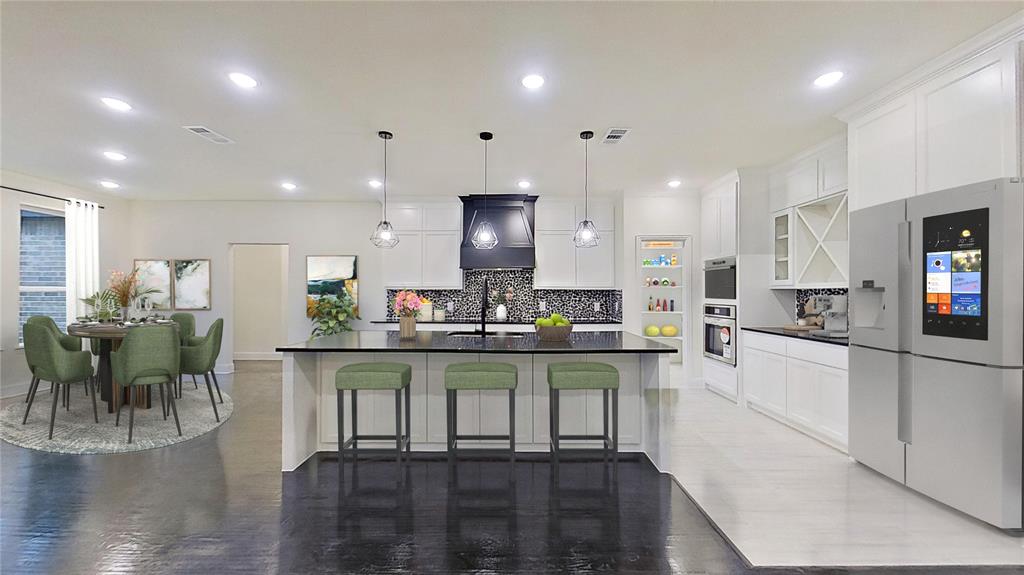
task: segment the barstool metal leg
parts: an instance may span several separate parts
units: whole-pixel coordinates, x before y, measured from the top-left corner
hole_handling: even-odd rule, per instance
[[[552,422],[551,427],[552,455],[556,474],[557,472],[560,458],[559,434],[560,425],[559,416],[559,391],[552,388],[550,404]]]
[[[396,448],[397,462],[399,470],[401,469],[403,448],[402,450],[402,414],[401,410],[402,398],[402,394],[401,390],[395,390],[395,424],[396,434],[395,432]]]
[[[345,441],[344,430],[344,390],[338,388],[336,401],[337,405],[337,425],[338,453],[339,465],[343,467],[344,461],[344,451],[343,446]]]
[[[603,458],[605,463],[607,464],[610,439],[609,430],[609,389],[603,389],[603,441]]]
[[[453,438],[454,406],[452,399],[454,391],[450,390],[446,390],[446,442],[447,460],[450,467],[454,465]]]
[[[358,445],[357,416],[357,390],[353,389],[351,392],[351,404],[352,432],[351,436],[352,442],[351,448],[352,446],[353,463],[356,463]]]
[[[515,447],[516,439],[515,423],[516,425],[515,400],[515,389],[509,389],[509,436],[510,462],[512,466],[513,479],[514,477],[514,467],[516,456],[516,451]]]
[[[619,412],[618,389],[612,389],[612,401],[613,449],[613,463],[617,466],[618,461],[619,441],[619,429],[618,414]]]
[[[405,443],[406,461],[409,462],[411,455],[411,385],[407,385],[404,392],[405,396]]]

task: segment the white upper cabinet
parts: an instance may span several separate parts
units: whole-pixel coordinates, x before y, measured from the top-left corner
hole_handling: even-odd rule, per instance
[[[386,288],[417,288],[462,289],[463,277],[460,267],[461,221],[461,204],[456,202],[432,202],[420,203],[396,202],[388,207],[388,217],[400,237],[396,248],[382,250],[384,284]]]
[[[918,162],[923,169],[917,183],[917,193],[921,194],[996,178],[1018,175],[1017,158],[1019,143],[1017,128],[1015,46],[1007,45],[1000,50],[980,56],[938,77],[924,85],[917,92],[917,121],[922,130],[919,141]]]
[[[725,180],[715,184],[710,188],[702,192],[701,203],[701,258],[705,260],[728,256],[735,256],[737,252],[737,191],[739,180],[735,177],[730,177]]]
[[[573,232],[569,231],[537,231],[535,238],[536,269],[535,267],[534,283],[536,288],[565,288],[576,287],[576,248],[572,240]]]
[[[916,127],[913,95],[906,95],[854,121],[849,124],[850,209],[855,210],[909,197],[914,195],[916,166],[915,149]]]
[[[804,204],[847,189],[847,151],[845,138],[835,138],[799,155],[794,159],[783,163],[773,168],[769,177],[769,208],[773,213]]]
[[[534,286],[541,289],[562,288],[615,288],[615,258],[615,201],[603,199],[591,199],[587,210],[582,199],[545,199],[541,197],[536,201],[535,222],[535,243],[536,265],[534,275]],[[595,223],[601,237],[599,245],[591,248],[576,248],[572,240],[576,226],[586,215]]]
[[[462,216],[461,203],[457,202],[450,203],[439,203],[425,204],[422,206],[423,220],[423,230],[432,231],[457,231],[461,230]]]
[[[429,231],[422,234],[423,254],[422,287],[429,288],[457,288],[462,286],[462,271],[459,266],[460,255],[461,235],[459,231]]]
[[[382,250],[384,282],[386,288],[421,288],[423,267],[423,234],[419,232],[399,232],[399,242],[395,247]]]
[[[599,231],[601,238],[599,245],[591,248],[575,248],[576,256],[576,283],[577,287],[598,288],[613,288],[615,284],[615,273],[616,269],[614,264],[615,240],[615,231]]]
[[[571,200],[561,199],[548,199],[541,197],[535,202],[535,231],[569,231],[574,230],[576,225],[575,202]]]
[[[398,204],[393,205],[389,205],[387,209],[387,216],[394,229],[398,231],[418,231],[423,229],[423,209],[421,205]]]
[[[947,54],[924,66],[931,74],[912,73],[906,85],[893,85],[888,93],[878,93],[841,115],[849,124],[850,210],[856,210],[916,195],[1001,177],[1020,177],[1022,128],[1019,116],[1022,102],[1018,87],[1022,64],[1018,39],[990,36],[972,41],[960,54]]]

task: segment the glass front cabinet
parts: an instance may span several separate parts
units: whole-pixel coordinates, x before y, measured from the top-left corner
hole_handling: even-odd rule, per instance
[[[792,248],[793,210],[789,208],[772,214],[772,242],[773,248],[772,287],[794,287]]]

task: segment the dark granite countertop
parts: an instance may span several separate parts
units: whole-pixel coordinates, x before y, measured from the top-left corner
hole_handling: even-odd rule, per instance
[[[781,336],[810,341],[843,346],[848,346],[849,342],[848,338],[828,338],[812,335],[806,332],[785,330],[780,327],[742,327],[743,330],[751,331],[773,335]]]
[[[415,340],[401,340],[397,331],[353,331],[313,339],[308,341],[277,347],[277,352],[383,352],[472,353],[484,352],[493,353],[549,354],[592,353],[677,353],[676,348],[629,333],[621,332],[573,332],[567,342],[541,342],[535,333],[525,333],[520,337],[489,336],[485,338],[477,337],[453,337],[442,331],[419,331]]]
[[[430,324],[480,324],[479,317],[473,318],[447,318],[443,321],[425,320],[417,320],[417,323]],[[569,320],[574,324],[587,325],[599,324],[622,325],[622,320],[616,319],[582,318]],[[497,321],[490,318],[487,323],[489,328],[499,329],[501,325],[533,325],[535,321]],[[398,324],[400,320],[396,319],[370,320],[370,324]]]

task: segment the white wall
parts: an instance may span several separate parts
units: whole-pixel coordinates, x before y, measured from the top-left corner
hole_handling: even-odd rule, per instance
[[[31,206],[63,211],[64,202],[4,189],[0,198],[0,398],[27,392],[30,377],[22,350],[18,345],[20,210],[22,206]],[[99,203],[105,207],[99,214],[100,274],[103,282],[111,269],[124,269],[123,263],[127,258],[130,266],[128,226],[128,202],[112,195],[82,190],[51,181],[8,171],[0,171],[0,184],[16,188],[59,197],[72,197]]]
[[[286,339],[285,310],[288,306],[286,284],[288,269],[288,245],[240,244],[230,248],[230,261],[233,286],[234,346],[233,360],[245,360],[274,359],[281,356],[274,349]]]
[[[623,194],[622,209],[622,268],[619,273],[622,280],[623,300],[623,330],[642,335],[640,289],[638,277],[635,244],[637,236],[660,235],[692,236],[694,242],[692,246],[693,261],[684,263],[689,264],[690,284],[690,302],[685,319],[689,325],[683,335],[689,338],[686,344],[687,351],[683,359],[687,381],[692,381],[700,376],[701,338],[700,325],[703,297],[698,281],[701,275],[699,234],[700,230],[700,194],[694,190],[682,190],[660,195]]]
[[[204,333],[214,318],[225,318],[224,340],[217,370],[224,373],[233,369],[235,329],[233,284],[229,268],[229,250],[232,244],[287,244],[289,248],[287,283],[286,334],[284,343],[302,341],[309,338],[311,325],[305,314],[305,259],[307,255],[356,255],[359,281],[361,319],[353,322],[355,329],[370,329],[369,320],[384,317],[385,309],[380,250],[370,243],[369,237],[380,216],[380,206],[377,202],[137,201],[131,203],[131,253],[127,254],[122,264],[126,269],[134,258],[211,258],[212,310],[195,312],[198,333]]]

